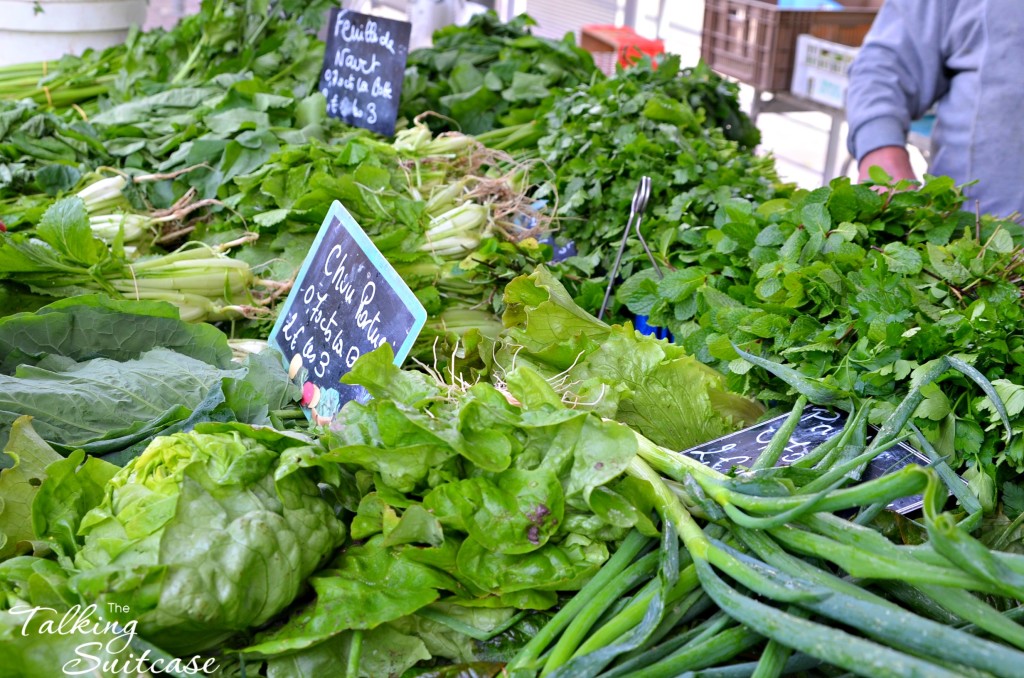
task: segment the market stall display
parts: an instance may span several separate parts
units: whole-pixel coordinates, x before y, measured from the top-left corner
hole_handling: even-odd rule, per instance
[[[437,33],[434,47],[410,52],[394,136],[348,126],[331,115],[319,84],[325,48],[312,34],[327,7],[209,0],[173,30],[132,34],[125,44],[51,64],[0,69],[0,513],[0,665],[6,675],[33,677],[83,669],[93,675],[348,676],[1015,676],[1024,662],[1024,494],[1020,234],[1017,223],[964,211],[961,190],[940,176],[911,191],[876,173],[873,187],[838,179],[812,192],[781,183],[731,85],[703,65],[684,69],[672,54],[602,74],[586,50],[531,35],[527,16],[502,25],[492,13]],[[282,308],[302,308],[290,325],[327,322],[296,277],[323,223],[343,207],[348,241],[405,282],[395,298],[428,314],[403,347],[373,340],[333,375],[337,389],[311,378],[302,354],[281,355]],[[718,457],[714,469],[692,450],[763,421],[754,454]],[[841,426],[794,456],[789,450],[809,404],[840,413]],[[871,461],[909,444],[917,460],[868,474]],[[328,271],[341,295],[367,269]],[[345,331],[367,330],[370,313],[351,317]],[[637,332],[640,322],[661,328],[668,340]]]

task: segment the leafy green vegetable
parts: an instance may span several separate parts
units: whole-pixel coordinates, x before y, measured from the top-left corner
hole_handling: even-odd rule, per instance
[[[570,87],[602,77],[589,53],[577,46],[574,36],[568,35],[559,41],[533,36],[529,29],[536,23],[524,13],[503,24],[493,11],[474,16],[466,26],[449,25],[435,32],[431,47],[413,50],[408,58],[399,114],[411,120],[428,111],[440,114],[425,121],[435,130],[454,129],[469,134],[479,134],[503,125],[514,125],[532,120],[540,104],[556,94],[557,88]]]
[[[37,537],[45,536],[59,547],[63,554],[72,554],[81,546],[78,531],[83,516],[102,502],[107,482],[119,471],[117,466],[94,457],[86,457],[84,450],[75,450],[68,458],[53,462],[46,467],[46,477],[35,496],[32,505],[32,529]]]
[[[64,453],[80,448],[121,465],[140,451],[156,433],[184,430],[202,421],[241,421],[257,424],[268,424],[271,411],[286,408],[297,399],[297,388],[291,383],[277,355],[271,352],[249,357],[244,365],[233,364],[225,335],[212,326],[183,323],[174,308],[164,303],[117,301],[98,296],[82,296],[53,303],[34,314],[20,314],[0,320],[0,344],[6,351],[0,370],[0,441],[6,440],[10,425],[19,415],[32,414],[37,434]]]
[[[284,626],[265,637],[255,645],[246,648],[246,652],[271,655],[308,647],[348,630],[374,629],[386,622],[395,620],[412,613],[438,599],[440,590],[458,588],[457,584],[435,568],[403,557],[385,545],[383,536],[378,535],[362,545],[350,547],[326,568],[309,580],[317,595],[315,603],[291,618]]]
[[[187,417],[206,397],[209,391],[225,379],[233,377],[237,370],[222,370],[167,349],[154,348],[131,360],[117,361],[101,358],[80,362],[56,356],[32,366],[21,366],[12,376],[0,375],[0,406],[4,412],[0,424],[10,425],[15,417],[26,414],[33,415],[38,433],[49,442],[66,450],[89,446],[97,452],[108,451],[106,441],[113,439],[117,446],[148,439],[161,428]]]
[[[561,398],[582,407],[589,407],[630,426],[658,444],[681,450],[725,434],[755,421],[762,411],[757,404],[728,391],[723,376],[699,362],[681,347],[640,334],[628,326],[608,326],[587,313],[572,301],[566,291],[543,266],[528,276],[519,277],[507,286],[505,297],[508,307],[503,318],[508,327],[500,338],[503,346],[496,356],[499,365],[510,372],[516,364],[531,364],[547,376]]]
[[[11,374],[18,365],[34,365],[48,355],[59,355],[78,361],[100,356],[116,360],[134,359],[144,351],[160,346],[219,368],[230,368],[231,351],[222,332],[209,325],[182,323],[172,305],[160,302],[119,301],[100,295],[87,295],[53,302],[36,312],[0,318],[0,373]],[[125,324],[130,316],[131,327],[126,331]]]
[[[323,135],[327,108],[305,102],[316,84],[323,57],[323,44],[313,34],[323,21],[330,3],[283,0],[204,0],[198,11],[186,17],[171,31],[132,32],[125,43],[104,51],[47,63],[38,81],[9,93],[0,87],[0,99],[12,98],[19,101],[0,101],[0,200],[18,192],[45,192],[51,196],[70,189],[82,175],[104,164],[152,172],[169,157],[176,170],[204,162],[209,165],[184,181],[207,197],[214,195],[219,182],[251,169],[282,143]],[[19,221],[34,208],[23,202],[9,221]],[[67,107],[77,101],[82,114]],[[0,205],[0,218],[12,216]],[[42,110],[50,102],[61,110]],[[103,95],[102,107],[92,100]]]
[[[106,608],[109,603],[119,603],[138,624],[142,634],[158,640],[163,648],[175,654],[193,653],[216,645],[249,628],[261,626],[290,604],[311,574],[344,538],[346,528],[335,516],[331,503],[321,497],[315,472],[292,465],[285,469],[282,460],[314,445],[307,438],[239,425],[203,424],[193,432],[155,438],[145,451],[109,480],[102,503],[84,516],[79,532],[84,543],[75,555],[76,574],[70,584],[82,597]]]
[[[1022,431],[1020,385],[1024,380],[1018,357],[1024,348],[1016,320],[1021,314],[1017,251],[1011,235],[1019,230],[1014,224],[960,211],[963,197],[948,178],[930,177],[919,191],[893,192],[883,197],[866,185],[854,185],[842,177],[823,188],[765,204],[733,199],[710,227],[690,230],[670,260],[680,267],[658,282],[651,272],[637,273],[618,290],[619,299],[634,311],[671,330],[676,341],[701,360],[724,372],[732,388],[765,400],[792,401],[791,389],[774,377],[740,360],[736,349],[791,366],[802,376],[823,378],[824,389],[876,399],[871,420],[881,421],[932,360],[947,356],[960,356],[987,377],[1007,406],[1016,431]],[[995,466],[1024,469],[1024,448],[1018,439],[1003,442],[993,430],[999,414],[988,398],[970,394],[969,382],[957,375],[925,389],[915,420],[938,451],[956,466],[972,464],[972,485],[991,504],[995,495]]]
[[[30,541],[35,537],[32,522],[32,504],[46,477],[46,468],[53,463],[61,460],[60,456],[36,434],[31,425],[29,417],[21,417],[14,422],[0,460],[0,561],[8,558],[18,552],[20,543]]]
[[[703,67],[681,70],[678,56],[667,56],[655,67],[648,61],[620,71],[615,76],[568,88],[551,101],[536,122],[483,135],[480,139],[499,148],[522,148],[522,154],[544,161],[534,171],[534,180],[542,186],[535,197],[549,199],[556,212],[559,238],[574,241],[581,254],[558,267],[577,302],[588,311],[596,311],[608,281],[601,274],[611,269],[637,187],[643,175],[651,178],[652,189],[642,229],[655,257],[664,262],[714,220],[721,219],[739,197],[761,203],[789,191],[779,183],[771,157],[755,156],[751,149],[758,136],[737,106],[735,91]],[[646,266],[646,258],[638,239],[631,236],[622,269],[624,278]],[[527,126],[532,130],[535,147],[517,137]]]
[[[59,671],[86,668],[92,675],[113,678],[129,675],[121,670],[110,668],[112,662],[127,660],[128,652],[120,653],[129,644],[125,636],[105,627],[93,610],[76,613],[72,606],[80,603],[67,585],[68,573],[54,561],[32,556],[19,556],[0,562],[0,654],[4,659],[4,675],[20,678],[30,678]],[[83,623],[77,626],[67,623],[72,618]],[[63,620],[63,633],[54,633]]]

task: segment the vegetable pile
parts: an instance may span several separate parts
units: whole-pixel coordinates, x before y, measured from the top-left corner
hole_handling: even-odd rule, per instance
[[[410,52],[404,83],[400,114],[411,120],[425,112],[439,114],[428,121],[435,130],[452,129],[468,134],[479,134],[502,126],[524,123],[534,119],[540,106],[551,99],[556,89],[575,86],[602,77],[589,53],[577,46],[573,37],[568,35],[561,41],[546,40],[529,34],[529,27],[536,23],[523,14],[503,24],[493,12],[475,15],[466,27],[448,26],[436,32],[431,47]]]
[[[314,35],[327,5],[269,0],[210,0],[171,31],[136,32],[106,52],[0,69],[0,662],[6,675],[33,677],[70,669],[94,675],[345,676],[1015,676],[1024,658],[1024,489],[1020,247],[1017,223],[964,212],[962,192],[947,178],[931,177],[916,191],[881,174],[859,187],[842,178],[811,192],[782,184],[729,83],[670,54],[605,76],[571,39],[534,37],[526,15],[504,25],[491,13],[437,33],[433,47],[409,54],[396,135],[388,140],[330,119],[315,85],[324,47]],[[306,417],[300,382],[264,340],[332,201],[339,199],[424,304],[430,317],[403,369],[388,344],[361,356],[341,379],[372,397],[346,403],[332,420]],[[680,451],[700,449],[775,415],[755,462],[715,471]],[[844,430],[810,449],[790,440],[809,403],[846,413]],[[640,240],[623,234],[634,190],[644,176],[654,184]],[[869,463],[909,444],[921,460],[874,478]],[[620,279],[608,280],[620,241],[626,243]],[[594,317],[610,283],[616,294],[604,320]],[[895,501],[923,507],[908,517],[886,510]],[[668,341],[637,332],[643,322],[661,328]]]
[[[959,211],[962,198],[948,178],[930,178],[920,190],[884,195],[841,178],[825,188],[759,206],[747,201],[734,200],[711,227],[691,230],[686,237],[689,247],[672,253],[677,268],[659,280],[653,271],[638,273],[619,288],[618,296],[633,311],[668,329],[695,355],[729,375],[731,387],[766,400],[787,398],[787,387],[741,360],[736,348],[786,362],[805,375],[824,378],[835,398],[848,393],[875,399],[871,419],[876,424],[888,415],[928,362],[940,356],[959,356],[990,379],[1008,408],[1015,434],[1024,429],[1018,397],[1024,379],[1017,356],[1024,341],[1015,319],[1021,316],[1020,253],[1015,223]],[[998,419],[993,402],[962,379],[950,375],[928,391],[913,419],[937,450],[957,468],[970,462],[969,481],[988,510],[996,505],[996,478],[1011,479],[1024,468],[1024,453],[1019,436],[1007,441],[994,433]]]

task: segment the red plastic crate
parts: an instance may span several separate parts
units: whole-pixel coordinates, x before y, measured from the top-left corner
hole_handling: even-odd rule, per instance
[[[614,72],[616,64],[627,67],[646,55],[652,57],[664,53],[664,43],[661,39],[654,40],[642,37],[629,27],[608,25],[586,25],[581,28],[580,39],[580,46],[592,54],[599,69],[610,75]]]

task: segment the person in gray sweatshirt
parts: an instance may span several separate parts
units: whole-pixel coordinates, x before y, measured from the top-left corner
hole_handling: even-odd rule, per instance
[[[929,174],[950,176],[959,184],[978,181],[965,189],[972,210],[976,199],[982,212],[1005,217],[1024,210],[1024,3],[1019,0],[885,0],[850,70],[846,109],[849,126],[848,149],[857,160],[861,180],[866,179],[869,166],[878,165],[896,179],[916,179],[906,149],[908,126],[935,105],[936,114]]]

